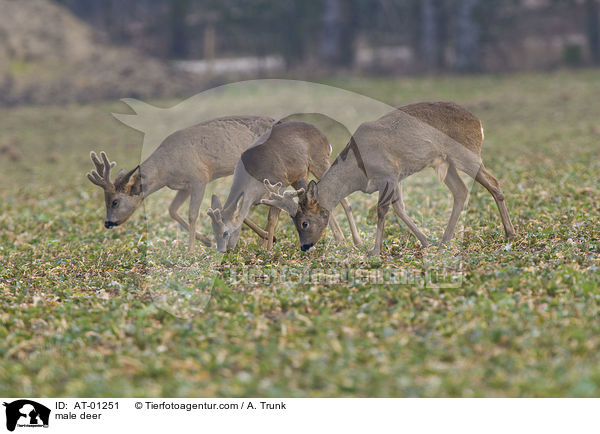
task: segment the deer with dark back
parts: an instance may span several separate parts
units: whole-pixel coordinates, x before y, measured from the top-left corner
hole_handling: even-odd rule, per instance
[[[110,178],[110,172],[117,162],[110,162],[106,154],[102,151],[99,158],[93,151],[90,156],[96,169],[86,175],[92,183],[103,188],[105,195],[106,214],[105,228],[113,228],[125,222],[149,195],[165,187],[178,191],[169,208],[169,215],[189,232],[189,250],[193,250],[195,238],[208,246],[212,245],[210,238],[196,231],[196,224],[206,185],[211,181],[232,174],[236,163],[244,150],[273,125],[275,121],[269,117],[246,116],[235,116],[215,119],[178,131],[167,137],[147,159],[127,173],[121,169],[113,183]],[[190,197],[188,223],[178,213],[179,207]],[[247,218],[245,223],[264,239],[268,238],[267,233]]]
[[[339,201],[355,191],[370,193],[379,192],[375,244],[369,255],[379,255],[382,248],[385,218],[390,206],[424,246],[429,244],[428,238],[420,231],[406,212],[402,197],[401,180],[428,167],[434,168],[439,178],[450,190],[453,196],[453,205],[450,218],[442,239],[443,244],[453,237],[458,219],[468,196],[468,190],[457,170],[465,172],[488,190],[496,202],[507,239],[513,238],[515,233],[499,182],[484,166],[481,160],[481,149],[484,136],[481,121],[467,110],[453,103],[437,102],[411,104],[393,111],[377,120],[361,124],[344,149],[318,183],[312,181],[300,190],[282,193],[272,190],[263,203],[285,209],[291,216],[298,231],[302,250],[308,250],[321,238],[328,216]],[[298,195],[298,203],[293,199]]]
[[[272,129],[259,138],[254,145],[243,152],[235,168],[233,182],[227,199],[223,207],[216,195],[212,195],[212,203],[208,213],[211,218],[213,230],[218,250],[224,252],[236,246],[240,232],[242,222],[247,215],[251,207],[259,203],[267,194],[266,185],[275,188],[291,185],[297,189],[302,188],[301,180],[312,174],[318,179],[325,173],[330,166],[331,147],[326,137],[313,125],[303,122],[288,121],[275,124]],[[273,235],[280,211],[279,207],[271,207],[266,228],[267,234],[267,249],[273,246]],[[360,241],[348,202],[344,199],[340,199],[350,223],[354,242],[359,245]],[[338,242],[344,242],[344,236],[336,220],[328,216],[326,224],[330,224],[333,234]]]

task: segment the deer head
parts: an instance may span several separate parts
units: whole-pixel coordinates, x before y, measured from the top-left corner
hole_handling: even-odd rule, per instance
[[[280,191],[281,185],[280,183],[274,185],[265,179],[264,182],[266,188],[269,193],[269,198],[261,200],[261,203],[279,208],[285,211],[291,216],[299,235],[299,239],[301,250],[306,251],[310,250],[322,236],[329,222],[330,212],[319,205],[316,194],[317,188],[315,181],[310,181],[307,187],[305,179],[300,179],[298,183],[300,188],[296,190]],[[293,199],[298,196],[298,203]]]
[[[90,157],[96,169],[87,174],[88,180],[104,189],[105,195],[106,212],[105,227],[112,228],[119,225],[128,219],[142,202],[143,196],[141,181],[140,165],[128,172],[122,170],[118,173],[114,183],[110,179],[110,173],[112,168],[116,166],[116,162],[110,162],[105,152],[101,152],[99,159],[96,153],[92,151]]]
[[[241,211],[244,201],[244,194],[243,191],[239,198],[224,210],[217,195],[212,195],[211,202],[211,207],[207,212],[211,219],[212,227],[218,251],[223,253],[230,249],[233,249],[237,243],[244,218],[241,215]]]

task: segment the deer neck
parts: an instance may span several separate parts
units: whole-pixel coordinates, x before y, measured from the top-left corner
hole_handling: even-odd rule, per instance
[[[146,160],[140,165],[140,171],[142,178],[142,186],[143,196],[146,197],[149,195],[166,186],[164,176],[160,176],[163,172],[151,157]]]
[[[317,186],[317,199],[319,204],[324,208],[330,211],[344,198],[358,190],[366,191],[368,179],[364,171],[364,166],[358,162],[356,154],[352,148],[358,149],[351,142],[340,154],[318,183]]]
[[[224,211],[224,218],[230,220],[232,217],[236,202],[242,193],[244,194],[244,199],[238,218],[240,222],[248,215],[250,208],[260,200],[264,196],[266,191],[263,183],[259,181],[246,172],[243,167],[236,167],[236,171],[230,192],[226,202],[223,207]]]

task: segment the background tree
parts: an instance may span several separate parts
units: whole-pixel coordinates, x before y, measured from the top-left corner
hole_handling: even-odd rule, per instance
[[[190,5],[188,0],[170,0],[169,5],[169,24],[170,32],[169,57],[176,58],[185,58],[188,54],[188,42],[187,19]]]
[[[510,60],[530,31],[529,22],[535,23],[535,31],[543,33],[528,35],[541,40],[550,36],[557,37],[559,43],[573,45],[572,34],[583,36],[588,42],[583,46],[575,44],[581,60],[585,59],[583,53],[589,52],[591,63],[600,64],[600,0],[540,0],[533,10],[532,3],[521,0],[222,0],[129,0],[125,2],[114,0],[46,0],[61,3],[98,29],[113,43],[132,46],[156,57],[186,59],[210,59],[224,57],[281,55],[290,69],[315,70],[315,66],[323,66],[328,70],[353,68],[358,49],[381,64],[384,72],[442,72],[447,71],[470,72],[485,71],[490,65],[485,59],[496,59],[491,67],[501,68],[505,65],[520,66]],[[401,69],[395,70],[394,55],[404,58]],[[564,56],[544,65],[557,65],[566,60]],[[557,28],[563,32],[562,41],[556,33]]]
[[[479,29],[479,25],[476,21],[474,12],[479,0],[459,0],[457,4],[456,15],[456,27],[455,50],[456,60],[455,69],[460,72],[474,72],[480,70],[480,47],[479,40],[480,34]]]
[[[438,29],[438,24],[436,18],[436,6],[434,0],[421,0],[419,3],[419,45],[419,61],[427,70],[431,70],[437,67],[439,46]]]
[[[598,0],[585,0],[586,24],[586,30],[591,61],[595,64],[600,64],[600,32],[599,27],[600,16],[599,18],[600,9]]]

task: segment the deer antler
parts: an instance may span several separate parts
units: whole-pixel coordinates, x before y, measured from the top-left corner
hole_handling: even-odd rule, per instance
[[[215,223],[219,226],[224,226],[220,209],[216,209],[208,208],[207,213]]]
[[[92,171],[87,174],[88,179],[93,183],[107,190],[114,190],[115,186],[110,180],[110,172],[112,167],[116,166],[116,162],[110,162],[105,152],[103,151],[100,153],[101,161],[98,157],[94,151],[90,152],[90,157],[96,169]]]
[[[303,188],[296,190],[287,190],[282,193],[281,192],[282,183],[271,184],[269,180],[265,178],[264,183],[266,189],[269,193],[269,199],[261,199],[260,203],[272,206],[284,210],[292,217],[296,215],[298,208],[298,204],[293,198],[305,192]]]

